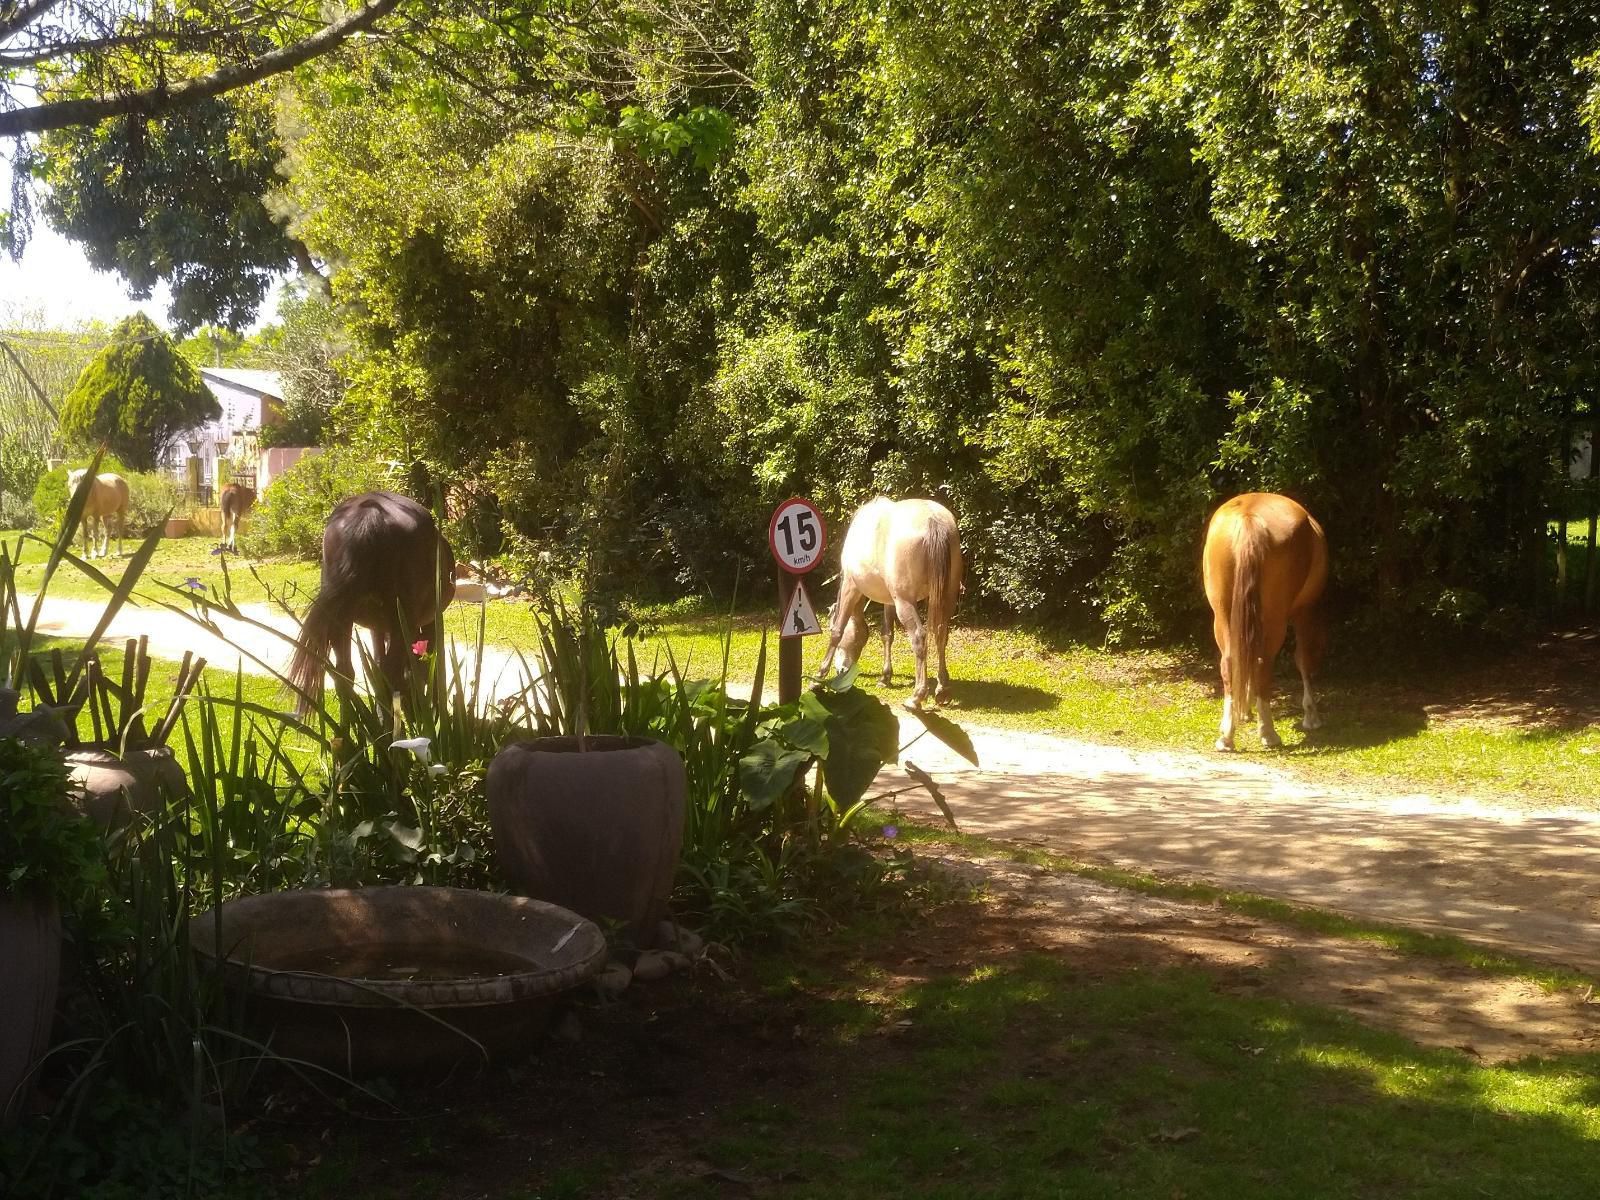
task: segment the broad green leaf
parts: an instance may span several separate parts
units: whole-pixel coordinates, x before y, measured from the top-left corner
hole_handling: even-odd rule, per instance
[[[812,760],[810,754],[785,747],[773,739],[765,739],[740,758],[738,767],[741,788],[750,801],[752,808],[758,811],[766,809],[779,800],[793,785],[800,770]]]
[[[937,712],[914,708],[913,713],[928,732],[975,767],[980,765],[976,752],[970,737],[962,728],[948,718]]]

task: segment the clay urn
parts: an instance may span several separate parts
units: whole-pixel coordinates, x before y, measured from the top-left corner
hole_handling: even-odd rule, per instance
[[[653,946],[667,909],[681,849],[685,813],[686,779],[682,759],[669,745],[650,739],[612,736],[538,738],[510,743],[495,756],[487,776],[488,803],[500,871],[511,885],[528,896],[565,907],[599,923],[621,923],[635,947]]]

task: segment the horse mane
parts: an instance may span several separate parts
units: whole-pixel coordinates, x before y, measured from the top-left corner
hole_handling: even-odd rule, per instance
[[[1247,717],[1253,710],[1256,663],[1262,658],[1264,637],[1261,606],[1262,544],[1264,531],[1255,517],[1244,517],[1238,525],[1232,554],[1234,570],[1229,617],[1230,671],[1235,714]]]

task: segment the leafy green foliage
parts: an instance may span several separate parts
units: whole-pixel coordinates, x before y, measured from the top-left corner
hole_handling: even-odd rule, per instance
[[[1549,602],[1546,516],[1564,500],[1570,436],[1590,426],[1600,294],[1596,70],[1588,11],[1507,1],[1457,10],[1415,0],[1381,11],[1287,10],[1266,0],[1186,0],[1092,7],[1039,0],[957,0],[926,12],[875,0],[831,0],[821,6],[627,3],[528,24],[451,8],[416,43],[363,44],[298,76],[272,129],[284,166],[271,208],[332,272],[333,301],[320,303],[316,387],[299,424],[399,463],[417,489],[447,493],[465,552],[510,554],[634,587],[719,588],[761,560],[763,516],[783,494],[807,492],[840,524],[873,492],[938,496],[960,516],[974,601],[1051,620],[1095,615],[1114,641],[1162,637],[1203,624],[1194,563],[1206,512],[1226,493],[1264,488],[1296,494],[1330,529],[1336,586],[1389,631],[1456,624],[1507,626]],[[244,96],[214,130],[173,129],[169,145],[215,145],[221,129],[269,134]]]
[[[161,452],[177,434],[221,416],[220,406],[203,384],[196,369],[178,353],[170,338],[141,313],[118,322],[109,344],[85,367],[62,409],[62,438],[81,446],[104,441],[121,460],[138,470],[152,470]]]
[[[78,243],[95,269],[119,272],[136,298],[147,299],[158,282],[167,280],[171,289],[170,319],[181,330],[216,323],[235,330],[249,325],[275,277],[295,263],[294,250],[283,229],[260,201],[273,182],[273,166],[278,155],[270,90],[260,88],[229,98],[208,101],[156,123],[135,119],[65,129],[46,136],[39,150],[48,189],[41,211],[54,229]]]

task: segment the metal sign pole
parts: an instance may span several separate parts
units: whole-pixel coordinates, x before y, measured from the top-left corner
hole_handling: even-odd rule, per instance
[[[820,563],[826,546],[826,525],[819,510],[810,501],[800,497],[792,497],[774,509],[769,526],[769,545],[778,569],[779,629],[778,673],[778,699],[782,705],[798,700],[802,689],[803,661],[803,637],[821,633],[821,626],[804,585],[804,576]]]
[[[799,637],[780,636],[778,656],[778,698],[780,705],[798,700],[802,689],[803,659],[803,639]],[[789,610],[793,595],[801,577],[779,569],[778,574],[779,610],[780,622]]]

